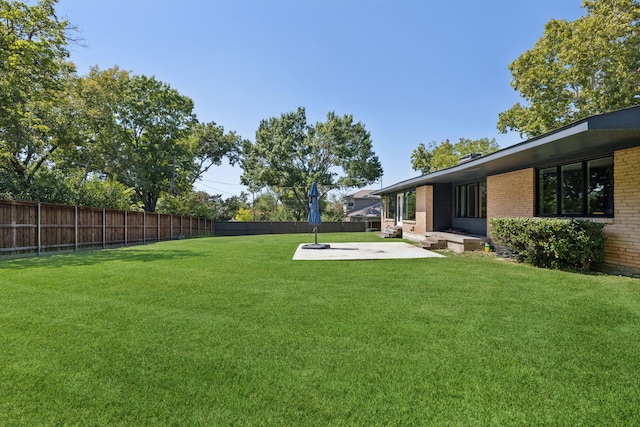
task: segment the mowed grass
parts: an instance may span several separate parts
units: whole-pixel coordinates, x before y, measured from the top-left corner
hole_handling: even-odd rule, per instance
[[[481,253],[425,259],[363,261],[292,261],[297,244],[312,241],[312,235],[273,235],[175,241],[128,248],[37,258],[0,261],[0,425],[233,425],[237,426],[434,425],[640,425],[640,283],[638,279],[543,270],[499,260]],[[373,233],[319,235],[322,242],[380,240]]]

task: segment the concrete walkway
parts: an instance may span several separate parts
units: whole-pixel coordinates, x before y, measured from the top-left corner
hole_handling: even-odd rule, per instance
[[[376,243],[366,242],[364,243],[329,243],[330,249],[302,249],[303,244],[299,245],[293,257],[293,260],[361,260],[423,258],[441,258],[445,256],[404,242],[384,242]]]

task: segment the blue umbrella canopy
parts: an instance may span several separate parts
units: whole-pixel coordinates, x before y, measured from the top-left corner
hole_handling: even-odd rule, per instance
[[[313,182],[310,189],[309,194],[309,207],[308,222],[312,225],[316,226],[322,223],[319,208],[319,200],[318,202],[319,195],[317,187],[316,182]]]
[[[313,244],[302,245],[302,249],[326,249],[330,248],[330,244],[318,244],[318,240],[317,236],[318,232],[318,227],[321,223],[321,220],[319,208],[319,200],[318,202],[319,195],[317,187],[316,182],[313,182],[310,189],[309,194],[309,209],[308,222],[314,227],[315,243]]]

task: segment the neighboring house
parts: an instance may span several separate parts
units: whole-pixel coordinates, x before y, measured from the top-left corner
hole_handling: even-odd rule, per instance
[[[482,237],[489,237],[488,220],[497,217],[568,217],[588,220],[606,224],[604,230],[608,237],[605,249],[605,263],[636,273],[640,272],[640,105],[625,109],[589,117],[540,136],[490,154],[463,162],[449,168],[394,184],[375,192],[384,198],[383,227],[397,226],[402,228],[402,237],[420,241],[428,232],[452,230]]]
[[[381,221],[382,209],[382,198],[378,195],[373,194],[375,190],[361,190],[353,194],[347,195],[342,198],[344,212],[346,216],[345,221],[356,222],[366,221],[379,223]]]

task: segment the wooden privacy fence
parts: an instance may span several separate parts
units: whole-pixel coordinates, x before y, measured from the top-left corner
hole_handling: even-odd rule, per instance
[[[216,222],[214,228],[214,234],[217,236],[234,236],[245,235],[268,234],[282,234],[309,233],[313,232],[313,227],[307,222]],[[372,224],[368,222],[324,222],[318,228],[319,232],[325,233],[332,232],[364,232]],[[378,230],[380,226],[380,222],[376,222],[377,226]]]
[[[0,200],[0,255],[13,255],[60,251],[76,251],[82,249],[133,245],[175,239],[213,235],[214,221],[195,217],[176,215],[91,208],[40,203]]]
[[[312,233],[314,228],[307,222],[222,222],[188,216],[104,209],[18,201],[0,200],[0,256],[38,254],[59,251],[72,251],[134,245],[176,239],[211,236],[230,236],[270,234]],[[379,228],[380,222],[323,222],[319,227],[319,232],[362,232],[373,226]]]

